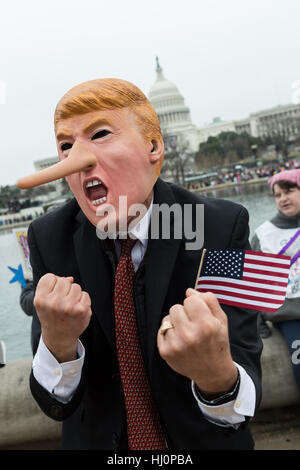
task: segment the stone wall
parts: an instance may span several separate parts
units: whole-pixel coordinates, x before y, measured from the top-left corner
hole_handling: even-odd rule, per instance
[[[13,448],[22,448],[26,447],[31,448],[34,442],[38,446],[39,442],[51,441],[59,439],[61,431],[61,423],[56,422],[44,415],[32,397],[29,387],[29,378],[32,360],[31,358],[18,360],[9,362],[0,369],[0,449]]]
[[[262,410],[299,404],[300,402],[300,392],[294,379],[289,351],[285,342],[278,330],[272,327],[272,335],[268,338],[264,339],[264,347],[262,355],[262,380],[263,396],[260,408]]]

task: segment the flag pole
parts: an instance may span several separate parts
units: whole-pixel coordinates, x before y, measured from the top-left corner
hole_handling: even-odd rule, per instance
[[[205,247],[202,252],[202,254],[199,267],[197,275],[194,289],[197,290],[198,279],[200,275],[203,263],[204,258],[206,251]]]

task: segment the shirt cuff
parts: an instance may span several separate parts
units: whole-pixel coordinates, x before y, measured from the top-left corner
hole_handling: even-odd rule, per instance
[[[192,391],[195,398],[201,411],[205,417],[207,419],[215,424],[222,426],[232,426],[237,428],[239,424],[245,421],[245,416],[254,416],[255,409],[256,395],[255,387],[253,382],[249,375],[246,372],[243,367],[235,363],[235,364],[239,371],[240,375],[240,384],[238,393],[235,399],[224,404],[220,405],[208,405],[203,403],[196,394],[194,381],[192,384]]]
[[[58,400],[66,404],[71,398],[79,384],[85,355],[85,350],[80,340],[78,338],[77,353],[78,357],[76,360],[63,363],[59,363],[45,345],[41,335],[38,348],[32,364],[33,374],[38,383],[50,393]]]

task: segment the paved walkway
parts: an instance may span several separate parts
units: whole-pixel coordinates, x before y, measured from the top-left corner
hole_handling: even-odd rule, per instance
[[[296,406],[260,411],[251,424],[251,429],[256,444],[255,446],[256,450],[300,450],[300,406]]]

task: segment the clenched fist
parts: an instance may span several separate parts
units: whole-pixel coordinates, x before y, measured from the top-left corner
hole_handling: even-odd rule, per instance
[[[77,347],[77,340],[87,327],[89,323],[91,315],[91,302],[89,294],[81,289],[80,285],[75,283],[73,277],[61,277],[48,273],[41,278],[37,286],[34,300],[34,304],[41,324],[43,342],[59,362],[67,362],[76,359]]]
[[[237,369],[231,357],[226,314],[221,308],[215,295],[211,293],[200,293],[192,289],[188,289],[183,305],[175,305],[169,310],[169,315],[164,318],[162,323],[170,321],[169,328],[163,335],[159,330],[157,338],[159,353],[172,369],[194,381],[204,396],[208,398],[225,393],[233,387],[237,379],[238,374]]]

